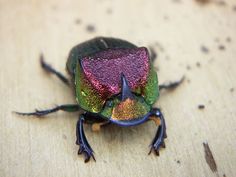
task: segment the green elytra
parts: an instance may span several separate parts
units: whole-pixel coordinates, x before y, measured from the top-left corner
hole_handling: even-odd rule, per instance
[[[76,46],[71,50],[67,61],[67,69],[69,73],[72,77],[73,81],[75,84],[76,99],[80,107],[89,112],[95,113],[99,113],[101,115],[106,118],[110,118],[112,113],[111,112],[113,107],[104,105],[109,98],[104,99],[103,95],[96,90],[85,76],[83,69],[80,64],[80,60],[85,57],[91,56],[96,53],[108,49],[127,49],[136,48],[138,47],[128,41],[112,38],[108,38],[102,37],[104,38],[95,38],[91,40],[87,41]],[[159,96],[158,81],[157,75],[154,69],[151,60],[150,62],[150,68],[145,86],[144,87],[140,87],[133,92],[139,95],[145,99],[145,103],[141,103],[145,108],[147,113],[149,111]],[[119,102],[117,98],[113,100],[113,106],[116,106]],[[137,99],[139,103],[141,99],[137,95]],[[142,95],[139,94],[142,93]]]

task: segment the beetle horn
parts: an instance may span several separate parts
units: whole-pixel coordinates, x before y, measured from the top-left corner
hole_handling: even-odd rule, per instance
[[[133,94],[132,94],[130,89],[128,85],[128,83],[123,73],[121,75],[122,88],[121,91],[121,100],[123,101],[128,98],[133,99],[134,98]]]

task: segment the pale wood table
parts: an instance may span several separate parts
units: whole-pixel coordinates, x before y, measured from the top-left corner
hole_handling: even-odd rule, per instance
[[[7,177],[55,177],[67,176],[72,177],[102,176],[113,177],[126,176],[149,177],[154,176],[171,177],[198,177],[219,176],[236,177],[236,2],[232,0],[221,2],[214,1],[204,4],[200,4],[192,0],[168,0],[164,1],[160,0],[120,0],[109,1],[103,0],[75,1],[51,0],[44,1],[32,0],[14,0],[8,1],[0,0],[0,7],[0,101],[0,177]],[[85,127],[90,143],[95,151],[97,161],[84,164],[82,156],[77,156],[78,146],[75,145],[75,126],[79,115],[75,113],[68,114],[61,112],[49,116],[43,119],[20,117],[12,114],[12,110],[25,111],[31,111],[35,108],[50,108],[56,104],[75,103],[72,91],[55,78],[47,75],[39,66],[39,55],[42,51],[47,61],[60,70],[64,72],[65,64],[69,50],[76,44],[96,36],[111,36],[126,39],[141,46],[151,46],[158,54],[158,58],[155,62],[155,66],[158,70],[160,83],[170,80],[177,80],[183,75],[187,76],[185,82],[173,92],[162,92],[159,100],[156,105],[161,107],[166,117],[168,138],[166,142],[166,148],[160,152],[160,158],[153,155],[148,156],[149,145],[156,131],[156,127],[153,122],[130,128],[121,128],[114,126],[106,127],[99,133],[92,132],[90,126]],[[207,142],[211,151],[217,167],[214,167],[213,159],[204,150],[203,142]],[[205,109],[198,109],[199,104],[205,105]]]

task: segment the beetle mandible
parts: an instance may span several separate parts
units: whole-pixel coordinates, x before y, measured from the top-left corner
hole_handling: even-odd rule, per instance
[[[166,138],[166,127],[164,117],[159,108],[152,108],[159,95],[159,90],[164,89],[172,89],[179,85],[183,80],[178,81],[158,86],[158,79],[152,63],[152,56],[149,56],[148,50],[144,47],[139,47],[127,41],[114,38],[98,37],[82,43],[72,48],[69,55],[66,66],[68,72],[71,77],[71,80],[68,79],[45,62],[41,55],[41,66],[48,72],[54,74],[67,85],[71,85],[74,89],[76,97],[77,104],[69,104],[57,106],[51,109],[43,110],[37,110],[34,112],[26,113],[16,112],[17,114],[29,116],[43,116],[60,110],[68,112],[73,112],[83,110],[83,112],[79,117],[76,128],[76,143],[79,147],[78,154],[84,154],[85,158],[85,163],[89,161],[91,157],[95,160],[92,148],[89,144],[85,135],[83,125],[85,123],[92,123],[92,130],[99,130],[101,125],[114,124],[127,127],[141,124],[151,119],[155,121],[158,126],[156,134],[152,142],[149,154],[153,151],[158,155],[161,147],[165,147],[164,139]]]

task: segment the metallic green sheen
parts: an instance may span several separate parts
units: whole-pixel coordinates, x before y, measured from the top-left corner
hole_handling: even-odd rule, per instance
[[[152,105],[155,103],[159,96],[159,92],[158,79],[156,71],[154,69],[153,64],[151,64],[151,68],[149,74],[147,82],[143,90],[143,94],[144,98],[147,103],[147,104]]]
[[[76,99],[80,106],[82,108],[87,111],[97,113],[101,110],[106,100],[104,100],[100,94],[93,88],[91,84],[85,77],[81,67],[79,63],[78,63],[75,74],[75,82],[76,88],[75,86],[76,95]]]
[[[136,48],[136,46],[129,42],[123,40],[112,38],[97,37],[97,38],[92,39],[76,46],[71,50],[67,61],[67,69],[69,73],[72,77],[72,80],[75,84],[76,99],[80,107],[87,111],[94,113],[98,113],[104,117],[108,118],[112,115],[112,111],[114,107],[118,104],[118,98],[104,99],[103,96],[98,91],[94,89],[89,80],[85,76],[83,69],[80,64],[80,60],[84,57],[91,56],[98,52],[103,51],[109,48],[109,49]],[[157,99],[159,95],[157,75],[151,63],[150,65],[150,69],[147,81],[144,87],[140,87],[134,90],[135,93],[146,102],[146,104],[150,106],[154,104]],[[110,105],[107,104],[110,99]]]

